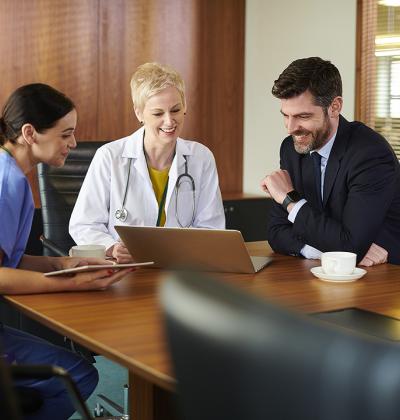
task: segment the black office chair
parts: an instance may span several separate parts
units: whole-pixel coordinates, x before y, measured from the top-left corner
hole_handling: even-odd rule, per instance
[[[38,177],[43,223],[43,231],[42,240],[44,248],[44,255],[62,256],[67,255],[69,250],[75,243],[69,234],[68,229],[70,217],[82,184],[92,159],[96,151],[104,142],[79,142],[76,148],[71,150],[66,161],[64,166],[59,168],[51,167],[41,162],[38,166]]]
[[[72,401],[75,408],[79,413],[82,420],[92,420],[92,417],[76,385],[68,373],[62,368],[56,366],[44,365],[6,365],[0,356],[0,417],[9,420],[21,420],[25,416],[34,415],[41,407],[43,400],[40,392],[33,388],[15,386],[11,380],[21,378],[29,378],[48,379],[54,377],[58,377],[64,384]]]
[[[69,250],[75,243],[69,234],[68,227],[71,214],[90,163],[96,151],[105,142],[79,142],[76,148],[71,150],[63,167],[55,168],[43,163],[39,164],[37,169],[43,224],[43,234],[41,238],[43,244],[43,254],[53,256],[67,256]],[[44,328],[35,322],[22,318],[23,323],[27,325],[27,329],[35,328],[35,334],[47,339],[58,345],[63,345],[60,336]],[[90,351],[74,343],[65,337],[68,347],[80,354],[88,360],[94,362]]]
[[[178,397],[185,420],[263,420],[267,419],[278,420],[357,420],[400,419],[400,353],[398,345],[361,335],[282,309],[224,284],[196,274],[188,275],[179,274],[172,277],[162,284],[161,299],[165,314],[165,324],[177,380]]]
[[[83,182],[90,164],[97,149],[108,142],[79,142],[76,148],[71,150],[63,167],[55,168],[42,163],[38,164],[38,173],[39,189],[43,222],[43,234],[41,238],[43,243],[44,255],[59,256],[68,255],[68,251],[75,243],[69,234],[69,220]],[[117,404],[102,394],[98,394],[98,401],[95,411],[96,417],[111,415],[115,416],[128,415],[128,389],[126,385],[123,390],[123,407]],[[94,361],[90,351],[70,341],[70,348],[88,359]]]
[[[267,240],[268,225],[274,199],[265,197],[265,198],[230,200],[226,198],[223,202],[226,222],[226,229],[230,229],[239,230],[246,242]]]

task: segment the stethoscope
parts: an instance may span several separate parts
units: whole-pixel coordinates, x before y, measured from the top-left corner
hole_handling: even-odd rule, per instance
[[[185,162],[185,170],[183,174],[179,175],[176,181],[174,190],[175,192],[175,216],[178,223],[181,228],[187,228],[192,226],[194,222],[196,206],[195,205],[195,183],[193,178],[188,172],[188,168],[187,155],[183,155]],[[192,216],[190,222],[186,225],[180,222],[178,207],[178,201],[179,191],[181,187],[184,183],[189,183],[191,188],[192,194]],[[125,206],[128,189],[129,185],[131,168],[131,164],[132,158],[129,158],[128,172],[127,177],[125,189],[124,196],[121,208],[115,211],[115,217],[118,221],[123,222],[127,221],[128,212]],[[157,221],[157,226],[159,226],[162,212],[164,208],[165,200],[168,184],[168,179],[167,184],[163,194],[163,197],[160,203]]]

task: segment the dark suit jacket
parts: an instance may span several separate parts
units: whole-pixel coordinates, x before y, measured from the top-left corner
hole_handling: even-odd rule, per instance
[[[268,241],[275,252],[299,256],[301,248],[307,243],[323,252],[330,251],[348,251],[356,253],[360,262],[373,242],[387,250],[389,254],[388,261],[400,265],[400,165],[391,147],[383,137],[360,122],[349,122],[340,115],[338,131],[327,164],[324,183],[323,208],[319,207],[316,195],[312,160],[310,154],[302,155],[295,151],[291,135],[284,139],[281,148],[281,167],[289,172],[295,189],[307,200],[298,213],[293,225],[287,218],[288,214],[279,204],[274,203],[269,224]]]

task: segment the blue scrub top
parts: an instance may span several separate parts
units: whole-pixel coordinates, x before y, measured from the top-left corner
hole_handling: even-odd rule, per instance
[[[29,183],[26,177],[13,158],[7,152],[0,152],[0,247],[4,253],[2,266],[7,267],[17,267],[24,253],[30,232],[31,228],[34,211],[34,204]]]

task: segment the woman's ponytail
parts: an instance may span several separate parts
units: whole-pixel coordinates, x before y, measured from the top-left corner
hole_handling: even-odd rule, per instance
[[[4,145],[4,144],[6,140],[6,135],[7,127],[3,117],[0,117],[0,145]]]

